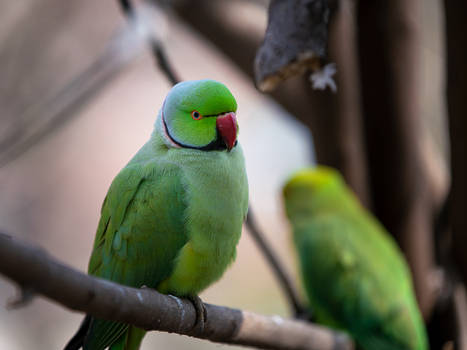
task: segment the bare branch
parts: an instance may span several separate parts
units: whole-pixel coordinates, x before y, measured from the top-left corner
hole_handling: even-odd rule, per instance
[[[259,49],[255,61],[255,78],[258,88],[263,91],[271,91],[282,81],[292,76],[304,73],[309,70],[318,70],[321,64],[321,60],[326,56],[329,17],[331,12],[327,0],[272,0],[269,7],[268,25],[263,44]]]
[[[180,80],[172,67],[163,47],[160,41],[156,38],[155,33],[149,31],[149,35],[147,40],[151,48],[154,59],[156,63],[160,69],[171,83],[173,85],[177,84]],[[118,0],[121,9],[124,13],[130,22],[137,20],[137,13],[130,0]],[[143,26],[146,23],[142,23]]]
[[[27,122],[29,129],[19,132],[15,131],[4,140],[0,141],[6,147],[1,147],[0,158],[0,167],[4,166],[18,157],[77,115],[76,111],[81,108],[91,99],[135,57],[140,53],[143,46],[142,39],[133,26],[127,25],[115,32],[112,38],[101,55],[97,57],[92,64],[74,78],[55,95],[28,108],[23,114],[18,116],[18,120]],[[36,125],[31,128],[32,120]]]
[[[129,323],[148,330],[156,330],[176,333],[228,344],[236,344],[273,349],[308,349],[312,350],[353,349],[353,344],[347,335],[330,330],[320,326],[284,319],[278,316],[270,317],[230,308],[206,304],[207,318],[203,332],[199,332],[199,328],[194,328],[197,313],[190,301],[171,296],[161,294],[154,290],[130,288],[105,280],[92,277],[68,267],[49,256],[44,250],[18,241],[0,232],[0,273],[16,282],[23,288],[31,289],[57,302],[70,309],[87,313],[100,318]]]
[[[174,84],[178,82],[178,78],[171,67],[162,47],[154,32],[154,25],[147,24],[156,21],[155,14],[156,10],[154,5],[148,4],[141,4],[131,9],[131,13],[127,13],[131,20],[124,26],[116,31],[104,50],[89,66],[76,76],[56,94],[32,105],[23,113],[16,118],[29,127],[24,130],[13,129],[0,143],[0,168],[17,158],[76,116],[78,111],[102,89],[130,62],[141,52],[146,41],[150,44],[155,60],[170,82]]]

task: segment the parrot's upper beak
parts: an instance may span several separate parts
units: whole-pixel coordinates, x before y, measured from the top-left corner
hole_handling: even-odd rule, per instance
[[[220,115],[217,117],[216,124],[217,129],[225,144],[229,152],[236,144],[237,132],[237,127],[236,114],[233,112],[229,112]]]

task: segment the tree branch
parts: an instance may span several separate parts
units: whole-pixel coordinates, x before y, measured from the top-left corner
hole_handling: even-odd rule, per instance
[[[142,39],[132,25],[127,25],[117,30],[103,52],[87,68],[77,75],[55,95],[34,104],[17,116],[17,120],[24,122],[28,126],[24,130],[16,131],[0,142],[0,168],[17,158],[43,139],[77,115],[76,111],[83,107],[98,92],[109,82],[135,57],[141,52],[142,44]]]
[[[228,344],[236,344],[273,349],[308,349],[312,350],[353,349],[353,344],[347,335],[330,330],[320,326],[284,319],[278,316],[268,317],[236,309],[206,304],[207,316],[204,330],[199,333],[199,328],[193,329],[196,318],[196,311],[190,301],[172,296],[164,295],[150,289],[137,289],[124,286],[105,280],[89,276],[64,265],[51,257],[42,249],[18,241],[0,232],[0,273],[19,284],[23,290],[31,290],[59,303],[70,309],[87,313],[96,317],[128,323],[149,330],[156,330],[176,333]]]
[[[270,91],[276,88],[279,83],[292,76],[304,73],[310,70],[315,70],[319,68],[322,60],[326,57],[328,26],[330,11],[327,0],[272,0],[269,6],[268,17],[268,25],[263,43],[258,50],[255,60],[255,78],[256,84],[261,91]]]
[[[177,84],[180,80],[172,67],[163,47],[160,41],[156,37],[154,32],[149,31],[149,34],[147,40],[151,48],[154,59],[159,68],[165,75],[172,85]],[[137,20],[137,13],[130,0],[118,0],[121,9],[130,22]],[[147,23],[142,23],[140,24],[144,25]]]
[[[15,118],[25,125],[24,129],[14,129],[0,141],[0,167],[4,166],[17,158],[77,115],[76,111],[83,107],[93,97],[134,58],[142,51],[143,45],[147,40],[151,48],[155,61],[170,83],[175,84],[179,81],[177,76],[174,72],[160,42],[157,38],[154,27],[155,17],[155,5],[149,4],[142,4],[133,7],[129,1],[121,0],[120,5],[129,19],[128,24],[117,30],[101,54],[85,69],[64,86],[58,93],[33,104]]]

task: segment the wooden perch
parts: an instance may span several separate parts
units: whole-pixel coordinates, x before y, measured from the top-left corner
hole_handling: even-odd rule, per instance
[[[269,7],[268,25],[263,43],[257,53],[255,60],[255,78],[257,87],[263,91],[271,91],[282,81],[292,76],[301,74],[310,69],[317,70],[321,65],[320,60],[326,57],[330,11],[327,0],[272,0]]]
[[[123,286],[112,282],[87,275],[62,264],[51,257],[42,249],[18,241],[0,232],[0,273],[19,284],[23,290],[33,291],[61,304],[70,309],[83,312],[101,318],[129,323],[148,330],[156,330],[181,334],[223,343],[249,346],[272,349],[308,349],[312,350],[353,349],[353,344],[347,335],[333,331],[323,327],[298,321],[284,319],[278,316],[268,317],[248,312],[215,305],[205,304],[207,315],[204,331],[193,330],[196,318],[195,308],[190,301],[172,296],[161,294],[151,289],[139,289]]]

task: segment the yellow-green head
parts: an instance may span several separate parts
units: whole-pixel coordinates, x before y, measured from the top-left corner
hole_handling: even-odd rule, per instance
[[[283,193],[287,215],[290,218],[294,217],[296,218],[301,217],[306,218],[321,209],[335,204],[336,196],[344,190],[346,186],[343,178],[337,170],[326,166],[317,166],[301,170],[293,174],[283,187]]]

